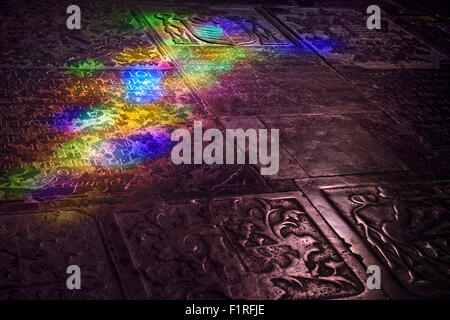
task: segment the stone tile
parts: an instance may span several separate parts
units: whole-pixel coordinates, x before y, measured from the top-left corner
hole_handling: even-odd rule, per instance
[[[219,116],[253,116],[257,115],[268,116],[275,114],[280,115],[321,114],[332,114],[366,112],[377,110],[376,106],[330,69],[324,66],[315,66],[301,65],[300,60],[291,60],[294,65],[285,64],[291,57],[282,56],[278,59],[275,55],[274,60],[276,65],[261,64],[250,61],[236,65],[234,69],[222,76],[218,85],[203,94],[205,100],[210,106],[214,113]],[[311,61],[317,58],[308,54]]]
[[[0,299],[52,300],[59,299],[70,300],[89,299],[121,299],[125,298],[108,255],[103,245],[103,240],[95,221],[79,207],[73,206],[62,207],[50,207],[44,208],[39,212],[31,214],[0,214]],[[66,280],[69,276],[66,272],[68,265],[78,265],[81,270],[81,290],[69,290],[66,285]]]
[[[397,23],[410,32],[435,49],[449,57],[450,53],[450,36],[448,27],[448,23],[445,18],[429,16],[404,16],[402,15],[394,18],[395,22]]]
[[[365,273],[354,258],[350,255],[317,213],[299,193],[237,197],[224,197],[205,200],[200,199],[178,204],[152,203],[138,203],[123,209],[115,208],[114,219],[120,229],[131,258],[150,299],[306,299],[317,298],[374,297],[383,298],[383,292],[366,290],[361,279],[365,279]],[[105,215],[103,223],[111,223],[111,217]]]
[[[397,8],[398,9],[394,12],[399,15],[431,15],[448,14],[449,13],[448,9],[445,5],[445,0],[439,0],[431,2],[424,0],[413,0],[409,1],[401,0],[392,0],[392,4],[396,4]]]
[[[294,0],[294,1],[298,7],[307,8],[344,8],[356,10],[363,12],[365,12],[368,6],[375,3],[370,0]],[[400,7],[398,4],[390,0],[381,0],[376,2],[382,9],[390,12],[394,10],[398,10]]]
[[[441,69],[431,70],[375,70],[365,71],[348,69],[344,71],[344,75],[351,81],[364,91],[374,100],[387,112],[414,131],[433,147],[444,147],[450,145],[449,118],[448,80],[450,75],[448,67],[442,67]]]
[[[450,177],[448,173],[449,164],[448,159],[445,154],[440,155],[438,150],[434,150],[427,144],[422,141],[417,135],[385,113],[376,113],[352,115],[352,118],[359,122],[365,129],[380,141],[390,146],[393,150],[396,156],[412,170],[425,179],[435,179],[437,180]]]
[[[308,176],[304,170],[301,166],[289,153],[283,145],[279,145],[279,170],[277,174],[273,175],[267,175],[263,177],[270,180],[299,178]],[[221,118],[219,122],[223,123],[226,129],[241,129],[245,130],[252,129],[258,130],[267,128],[264,125],[259,119],[255,118],[248,118]],[[248,145],[246,145],[246,159],[248,159]],[[259,168],[264,167],[259,162],[257,165]]]
[[[276,118],[266,117],[262,119],[268,128],[280,128],[280,141],[310,176],[330,176],[348,174],[358,174],[374,172],[401,171],[407,169],[405,165],[393,155],[391,148],[377,140],[354,120],[350,116],[333,115],[318,116],[278,117]]]
[[[61,67],[68,66],[77,61],[87,59],[93,59],[106,66],[119,66],[126,62],[133,61],[137,64],[142,64],[142,59],[147,60],[151,57],[157,60],[161,58],[155,46],[150,42],[143,29],[125,6],[116,2],[104,3],[96,3],[85,1],[78,2],[81,11],[82,25],[81,30],[69,30],[66,25],[66,21],[69,16],[66,11],[69,4],[58,1],[50,1],[37,3],[31,1],[7,2],[3,7],[2,16],[3,43],[8,44],[6,48],[0,52],[2,66],[55,67]]]
[[[448,278],[448,215],[450,195],[448,182],[418,182],[414,178],[380,176],[352,177],[337,179],[296,180],[299,186],[341,237],[350,244],[353,252],[362,256],[365,265],[382,263],[385,268],[382,275],[386,280],[382,281],[382,286],[392,298],[445,296],[449,294]],[[401,284],[401,288],[395,287],[395,281],[391,281],[389,277],[394,277]],[[365,241],[362,246],[354,232]],[[376,255],[376,259],[368,253],[367,248]]]
[[[239,46],[250,46],[285,45],[291,44],[281,32],[268,22],[258,11],[253,8],[238,6],[234,7],[230,6],[222,6],[217,5],[213,7],[206,5],[185,6],[181,5],[173,6],[159,6],[144,4],[139,4],[138,7],[145,20],[153,27],[159,37],[166,45],[173,46],[180,46],[213,45],[226,46],[230,45]]]
[[[383,15],[381,26],[382,30],[369,30],[366,25],[367,15],[364,10],[360,12],[352,9],[304,8],[281,8],[270,11],[277,17],[300,38],[335,67],[356,66],[367,69],[426,68],[436,68],[446,57],[427,45],[391,20],[387,15]]]

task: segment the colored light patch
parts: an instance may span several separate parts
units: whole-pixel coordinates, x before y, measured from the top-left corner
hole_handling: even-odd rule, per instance
[[[146,104],[155,102],[163,97],[166,94],[161,86],[162,78],[162,72],[152,69],[130,69],[123,72],[123,80],[125,84],[125,90],[124,101],[135,104]]]
[[[204,89],[210,88],[218,84],[220,80],[220,75],[230,70],[232,66],[230,63],[221,63],[220,65],[216,64],[208,65],[187,65],[184,69],[185,73],[190,80],[199,88]]]
[[[81,60],[77,61],[69,65],[67,70],[66,73],[73,76],[81,77],[94,75],[94,74],[99,72],[104,69],[104,65],[100,62],[96,60],[88,58],[89,59]]]
[[[124,86],[120,78],[119,72],[114,72],[108,71],[107,73],[95,76],[72,79],[68,79],[68,81],[61,84],[55,91],[55,96],[67,103],[78,104],[87,104],[94,105],[103,103],[108,98],[116,98],[122,96],[124,91]]]
[[[197,57],[193,56],[192,59],[200,63],[186,64],[182,66],[183,70],[188,78],[195,83],[195,85],[201,89],[208,89],[218,84],[221,75],[226,73],[232,70],[234,66],[238,61],[243,59],[246,55],[244,50],[240,48],[236,48],[221,48],[206,57]]]
[[[5,190],[12,196],[27,194],[27,190],[32,190],[33,195],[53,196],[52,192],[64,195],[58,186],[71,183],[86,175],[94,175],[99,170],[118,170],[132,168],[143,162],[155,160],[170,153],[173,143],[170,138],[169,130],[185,124],[194,117],[192,107],[180,103],[190,92],[183,79],[173,72],[173,66],[152,46],[142,48],[126,48],[111,58],[118,64],[130,67],[91,76],[104,69],[103,63],[93,59],[78,60],[70,64],[66,71],[70,75],[83,78],[70,79],[59,87],[55,93],[64,95],[64,101],[71,101],[75,104],[89,104],[89,106],[74,106],[54,115],[52,124],[55,129],[69,134],[51,156],[47,155],[45,161],[32,163],[20,168],[13,169],[0,178],[0,195],[6,195]],[[246,48],[227,46],[222,46],[201,54],[196,50],[174,51],[176,63],[199,90],[205,90],[217,84],[223,74],[230,72],[238,61],[247,57]],[[218,18],[210,23],[193,26],[196,35],[207,39],[220,39],[236,27]],[[122,27],[127,30],[140,28],[133,17],[119,17],[112,27]],[[163,22],[152,13],[151,22],[154,28],[164,28]],[[179,16],[172,14],[167,22],[180,24]],[[63,176],[55,172],[64,167],[69,173]],[[192,28],[181,37],[192,38]],[[149,65],[151,69],[133,66],[142,63]],[[57,176],[57,181],[50,183],[49,179]],[[106,99],[112,103],[101,104]]]
[[[130,132],[134,130],[153,128],[164,126],[174,126],[182,124],[189,120],[193,115],[191,106],[180,104],[161,104],[157,104],[141,106],[130,106],[124,107],[118,110],[120,115],[119,120],[117,123],[122,132]]]
[[[85,163],[80,160],[89,158],[90,152],[92,148],[92,145],[100,140],[99,136],[90,135],[88,136],[78,137],[67,142],[62,144],[55,153],[54,159],[63,165],[71,167],[78,167],[81,169],[87,169],[90,165]]]
[[[128,48],[117,54],[115,56],[112,60],[121,65],[128,65],[136,63],[142,63],[144,62],[151,65],[159,65],[164,62],[160,54],[155,46],[148,46],[150,47],[138,48]]]
[[[55,115],[53,120],[54,122],[54,128],[66,132],[72,132],[70,133],[80,132],[86,129],[101,131],[114,124],[118,117],[118,113],[112,108],[105,106],[96,106],[88,108],[76,107],[67,109],[62,112]]]
[[[327,53],[331,52],[336,48],[337,44],[335,40],[330,38],[326,35],[321,35],[323,36],[316,36],[310,37],[312,36],[305,37],[305,40],[309,45],[320,53]]]
[[[218,26],[214,24],[207,24],[199,26],[196,28],[196,32],[200,38],[204,38],[208,39],[211,38],[215,38],[220,39],[218,38],[223,38],[224,35],[224,31]]]
[[[39,167],[32,164],[29,164],[22,167],[18,167],[13,169],[9,171],[4,175],[0,177],[0,194],[1,198],[18,197],[22,196],[28,193],[32,190],[42,187],[44,179],[43,171]]]
[[[96,167],[133,167],[145,161],[155,160],[163,156],[169,152],[172,145],[170,134],[166,132],[157,130],[133,134],[125,138],[111,139],[95,143],[89,153],[89,157],[92,165]]]

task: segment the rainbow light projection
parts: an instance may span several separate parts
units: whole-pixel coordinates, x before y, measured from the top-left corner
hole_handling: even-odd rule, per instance
[[[143,163],[169,156],[173,143],[170,138],[170,131],[177,127],[186,125],[194,119],[194,108],[187,103],[180,103],[182,97],[175,97],[173,93],[186,86],[167,57],[161,57],[155,46],[140,48],[125,48],[111,59],[123,68],[115,71],[106,80],[101,77],[105,70],[103,62],[92,59],[88,59],[71,62],[65,72],[75,81],[60,86],[58,92],[62,92],[71,97],[78,97],[83,100],[79,87],[88,86],[93,93],[89,97],[90,104],[80,102],[54,113],[49,121],[48,130],[64,134],[64,141],[56,146],[52,153],[42,156],[39,161],[35,161],[10,170],[0,177],[0,198],[12,198],[33,195],[46,195],[46,189],[51,186],[73,183],[86,174],[95,174],[99,169],[118,168],[125,170],[132,170]],[[194,54],[178,61],[178,65],[199,90],[206,90],[218,84],[221,75],[231,70],[234,64],[246,56],[243,48],[222,46],[214,54],[207,56],[198,56]],[[216,25],[199,26],[198,34],[220,37],[224,32]],[[63,170],[70,173],[56,179],[52,171]],[[50,196],[62,196],[64,192],[58,188],[58,193]],[[48,163],[54,164],[49,169]],[[184,95],[191,94],[186,91]]]

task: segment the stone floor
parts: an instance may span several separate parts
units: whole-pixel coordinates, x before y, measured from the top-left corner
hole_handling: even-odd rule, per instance
[[[1,146],[0,173],[0,299],[402,299],[447,298],[450,292],[450,205],[449,14],[445,1],[401,0],[339,0],[227,1],[140,1],[97,3],[78,1],[8,1],[1,4],[0,97]],[[194,120],[201,120],[204,128],[255,128],[280,129],[280,170],[275,176],[260,176],[260,165],[174,165],[170,158],[170,132],[179,127],[192,129]],[[81,7],[81,30],[68,30],[66,8],[74,2]],[[67,290],[67,267],[74,264],[81,267],[82,290]],[[371,3],[381,6],[381,30],[367,30],[367,8]],[[381,290],[366,288],[367,267],[374,264],[381,268]]]

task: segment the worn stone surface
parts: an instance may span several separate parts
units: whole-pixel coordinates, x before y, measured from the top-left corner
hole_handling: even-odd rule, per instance
[[[396,10],[392,12],[401,15],[412,15],[410,16],[419,15],[442,15],[444,16],[449,14],[448,7],[444,5],[445,1],[443,0],[439,0],[431,2],[424,0],[411,0],[413,1],[405,0],[395,0],[393,1],[389,1],[392,5],[396,7]]]
[[[448,55],[450,51],[449,29],[448,22],[443,18],[436,16],[429,15],[427,16],[420,16],[416,17],[410,16],[404,16],[396,17],[395,21],[409,31],[414,34],[428,44],[439,51]]]
[[[272,180],[306,177],[307,175],[304,169],[298,162],[289,152],[282,144],[279,149],[279,170],[276,174],[267,176],[265,177]],[[244,130],[253,129],[258,130],[262,129],[266,129],[265,125],[257,118],[248,118],[221,118],[220,121],[224,124],[225,128],[230,129],[241,128]],[[247,148],[245,151],[247,152],[246,157],[248,157],[249,148],[247,144]],[[261,163],[256,164],[259,168],[264,167]]]
[[[390,148],[381,143],[350,117],[346,116],[334,115],[336,116],[309,116],[266,118],[263,119],[268,128],[280,128],[281,142],[294,157],[305,169],[310,176],[326,176],[391,171],[401,171],[406,169],[403,163],[394,156]],[[335,162],[331,159],[340,159]]]
[[[446,149],[434,149],[425,142],[418,139],[414,131],[410,130],[399,122],[394,122],[393,119],[384,113],[371,113],[367,114],[359,114],[350,116],[354,119],[378,140],[385,144],[390,146],[394,152],[395,156],[399,158],[410,169],[414,171],[425,179],[440,179],[449,177],[449,166],[448,157],[444,153]]]
[[[449,128],[448,124],[449,120],[449,109],[448,88],[449,70],[447,66],[437,70],[376,70],[364,71],[348,69],[344,71],[344,75],[364,91],[384,109],[401,122],[420,135],[423,139],[434,147],[444,147],[449,145],[450,141]]]

